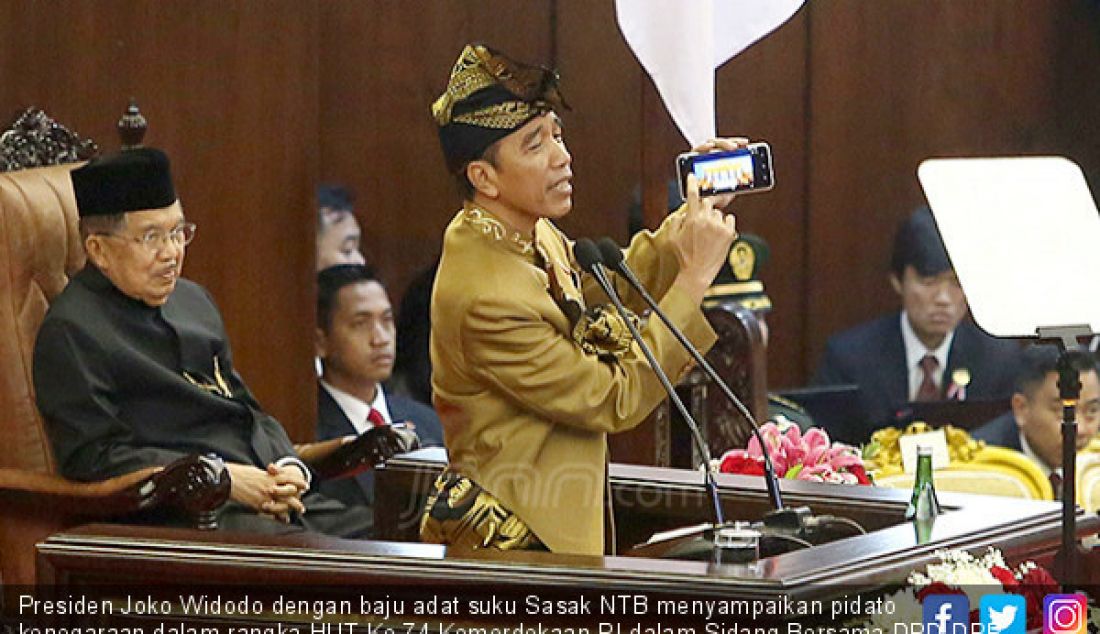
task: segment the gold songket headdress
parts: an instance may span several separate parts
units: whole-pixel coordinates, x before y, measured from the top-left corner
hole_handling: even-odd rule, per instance
[[[432,105],[432,115],[440,129],[440,139],[449,169],[457,173],[470,161],[480,158],[490,145],[524,125],[533,118],[553,110],[569,109],[558,89],[558,74],[552,70],[515,61],[501,53],[481,44],[466,45],[453,68],[446,90]]]

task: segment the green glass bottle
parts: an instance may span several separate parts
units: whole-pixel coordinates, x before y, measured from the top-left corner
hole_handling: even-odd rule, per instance
[[[931,447],[923,446],[918,446],[918,455],[917,470],[910,502],[906,510],[905,519],[921,521],[932,519],[940,513],[940,507],[933,483],[932,456]]]

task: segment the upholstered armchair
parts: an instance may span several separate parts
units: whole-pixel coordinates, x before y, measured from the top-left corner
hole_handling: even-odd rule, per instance
[[[1017,450],[988,445],[981,441],[975,440],[964,430],[948,425],[943,427],[951,461],[949,465],[935,471],[934,480],[937,490],[1044,500],[1050,500],[1054,497],[1051,484],[1038,465]],[[901,430],[891,427],[877,431],[872,437],[873,456],[867,466],[873,477],[876,485],[894,488],[912,489],[914,474],[903,472],[899,437],[909,434],[922,433],[933,430],[926,423],[916,422]]]
[[[32,358],[36,334],[51,300],[61,292],[71,275],[83,267],[85,258],[78,231],[76,205],[68,172],[95,151],[95,144],[80,139],[38,111],[27,110],[11,128],[0,135],[0,167],[11,171],[0,173],[0,437],[6,442],[0,453],[0,585],[30,584],[34,581],[34,544],[53,532],[78,523],[120,517],[166,505],[194,517],[197,528],[213,528],[213,512],[229,495],[229,480],[218,461],[192,456],[161,469],[149,468],[101,482],[72,482],[57,475],[49,441],[35,401],[32,377]]]
[[[1076,461],[1076,477],[1075,486],[1077,503],[1087,511],[1091,513],[1100,512],[1100,439],[1094,437],[1088,446],[1077,454]]]

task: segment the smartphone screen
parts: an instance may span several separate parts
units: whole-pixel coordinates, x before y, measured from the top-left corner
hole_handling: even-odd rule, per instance
[[[728,193],[743,193],[749,191],[762,191],[770,189],[774,186],[769,145],[762,143],[758,143],[736,150],[701,154],[689,153],[680,155],[677,160],[680,179],[681,195],[686,198],[686,181],[688,173],[694,173],[698,181],[701,195],[706,196]]]

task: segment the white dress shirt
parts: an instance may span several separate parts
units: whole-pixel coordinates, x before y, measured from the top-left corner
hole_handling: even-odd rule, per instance
[[[379,411],[387,425],[393,424],[386,400],[384,391],[380,385],[377,386],[374,400],[370,404],[359,398],[333,386],[322,379],[320,383],[330,394],[355,428],[358,434],[362,434],[373,426],[368,420],[368,416],[372,408]]]

